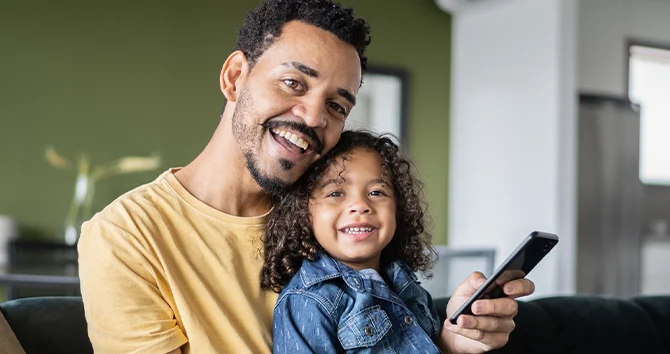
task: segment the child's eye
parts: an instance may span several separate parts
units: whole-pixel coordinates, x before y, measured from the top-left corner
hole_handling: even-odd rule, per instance
[[[339,197],[343,196],[343,193],[340,191],[335,191],[330,193],[326,196],[329,197],[333,197],[331,198]]]
[[[369,193],[370,196],[387,196],[387,195],[384,191],[380,190],[374,190]]]

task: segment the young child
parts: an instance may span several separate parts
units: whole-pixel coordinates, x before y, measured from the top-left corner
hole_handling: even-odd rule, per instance
[[[389,138],[358,131],[345,131],[338,144],[306,173],[291,192],[279,198],[270,214],[265,239],[265,263],[262,272],[262,288],[281,292],[274,311],[274,353],[330,353],[339,352],[440,353],[432,340],[440,335],[441,324],[429,293],[420,286],[414,272],[428,270],[433,264],[435,253],[431,246],[430,236],[425,230],[424,210],[420,195],[420,183],[411,174],[409,161],[400,154],[398,146]]]

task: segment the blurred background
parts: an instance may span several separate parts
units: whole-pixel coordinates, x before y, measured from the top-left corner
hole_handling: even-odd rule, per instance
[[[536,295],[587,293],[620,296],[670,292],[670,237],[667,230],[670,217],[670,145],[670,87],[670,0],[347,0],[342,2],[371,23],[373,38],[368,54],[371,70],[363,102],[354,112],[362,125],[386,107],[394,107],[395,131],[418,167],[433,223],[434,242],[445,256],[435,269],[434,292],[451,290],[454,282],[474,269],[490,272],[533,229],[559,234],[560,244],[530,275],[537,285]],[[3,168],[0,186],[0,280],[9,297],[77,292],[75,243],[77,225],[120,195],[155,178],[167,168],[186,165],[202,150],[216,127],[223,102],[218,83],[219,70],[231,51],[245,11],[257,4],[257,0],[175,2],[143,1],[87,2],[79,0],[22,2],[10,0],[0,3],[0,158]],[[450,286],[440,283],[447,269],[466,269],[461,273],[449,275]],[[451,267],[443,261],[460,259],[482,258]]]

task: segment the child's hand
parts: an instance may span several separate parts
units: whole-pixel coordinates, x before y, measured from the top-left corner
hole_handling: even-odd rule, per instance
[[[457,321],[457,325],[452,325],[448,319],[485,281],[484,274],[475,271],[462,283],[456,289],[447,306],[447,317],[440,335],[440,346],[443,351],[449,353],[481,353],[504,346],[507,342],[510,334],[515,327],[513,319],[517,313],[518,305],[514,299],[518,297],[532,294],[534,290],[534,283],[527,279],[516,279],[505,284],[503,288],[505,293],[509,297],[496,299],[485,299],[474,302],[472,306],[472,312],[477,316],[467,315],[460,315]]]

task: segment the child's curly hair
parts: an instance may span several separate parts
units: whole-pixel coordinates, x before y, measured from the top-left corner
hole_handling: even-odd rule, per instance
[[[391,178],[396,201],[396,230],[392,240],[382,251],[381,260],[382,266],[396,259],[402,260],[414,271],[421,271],[430,276],[427,272],[435,263],[436,253],[431,244],[431,235],[425,228],[427,220],[421,195],[423,184],[412,175],[410,161],[403,157],[398,146],[387,136],[379,136],[363,131],[344,131],[336,146],[308,169],[286,194],[275,198],[274,207],[268,217],[268,225],[264,237],[264,263],[261,274],[261,287],[278,292],[293,276],[301,266],[303,259],[313,260],[318,252],[323,250],[317,242],[313,233],[309,208],[309,200],[321,177],[328,168],[338,161],[344,162],[349,159],[352,151],[356,148],[362,148],[377,152],[381,158],[383,168]]]

